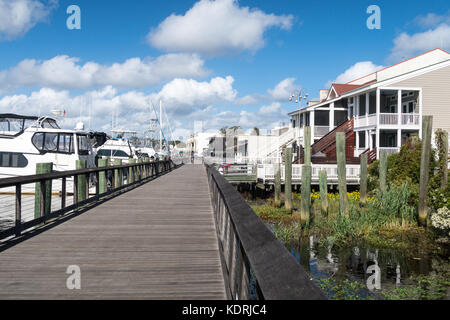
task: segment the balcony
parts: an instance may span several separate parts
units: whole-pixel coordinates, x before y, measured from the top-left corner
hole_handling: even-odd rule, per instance
[[[399,114],[395,113],[379,113],[379,124],[381,125],[396,126],[400,125],[407,126],[414,126],[418,127],[420,124],[420,115],[416,113],[402,113],[400,116],[401,123],[399,123]],[[355,118],[355,128],[363,127],[376,126],[377,122],[377,114],[371,114],[368,116],[359,116]]]

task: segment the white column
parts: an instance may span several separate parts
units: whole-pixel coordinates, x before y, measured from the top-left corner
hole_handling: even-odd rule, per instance
[[[398,90],[398,107],[397,111],[398,117],[398,125],[400,126],[402,123],[401,117],[402,111],[402,90]]]
[[[315,129],[314,130],[315,124],[315,113],[313,109],[310,113],[310,119],[311,135],[311,146],[314,143]]]
[[[371,151],[373,148],[373,142],[372,135],[371,131],[368,131],[368,136],[369,134],[368,140],[369,138],[368,142],[369,140],[369,147]]]
[[[397,147],[400,148],[401,146],[401,131],[400,127],[397,131]]]
[[[368,149],[369,148],[370,132],[371,131],[367,130],[365,132],[365,149]]]
[[[333,101],[330,105],[329,114],[329,128],[330,126],[329,131],[330,131],[334,129],[334,103]]]
[[[381,96],[381,92],[379,88],[378,87],[376,94],[376,125],[377,123],[376,130],[376,146],[375,146],[377,149],[377,159],[379,159],[380,149],[379,151],[380,143],[380,135],[379,120],[380,112]]]

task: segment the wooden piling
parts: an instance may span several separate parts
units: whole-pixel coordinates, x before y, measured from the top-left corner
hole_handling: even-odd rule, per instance
[[[292,209],[292,148],[286,148],[285,159],[285,209],[291,211]]]
[[[103,172],[99,172],[99,178],[98,182],[99,186],[99,193],[102,194],[106,192],[107,190],[107,184],[106,171],[101,171]],[[107,159],[99,159],[98,162],[98,167],[107,167],[108,164]]]
[[[300,209],[301,216],[301,220],[302,224],[308,224],[311,220],[311,179],[312,169],[311,165],[302,165],[302,174],[301,197],[301,211]]]
[[[86,200],[86,196],[87,192],[86,183],[87,180],[85,175],[84,174],[80,174],[77,178],[78,183],[77,192],[77,198],[78,202],[85,200]],[[77,170],[86,169],[87,165],[87,161],[85,160],[76,160],[76,168]]]
[[[130,184],[135,182],[135,171],[136,173],[135,167],[129,167],[128,174],[128,183]],[[136,159],[132,158],[129,158],[129,164],[134,164],[136,163]]]
[[[41,213],[45,215],[50,213],[51,204],[51,200],[52,182],[50,181],[46,181],[45,186],[43,193],[44,197],[41,197],[41,185],[39,182],[35,184],[35,204],[34,219],[41,217]],[[52,172],[53,163],[36,163],[36,174],[44,174]],[[44,200],[45,207],[42,213],[41,209],[41,199],[45,199]]]
[[[365,204],[367,199],[367,193],[368,173],[368,155],[363,153],[360,157],[360,199],[361,203]]]
[[[327,174],[326,170],[321,170],[319,173],[320,196],[321,202],[321,211],[323,216],[327,216],[328,214],[328,199],[327,178]]]
[[[387,191],[387,164],[388,156],[387,152],[383,151],[381,152],[380,153],[379,172],[379,182],[380,190],[382,194]]]
[[[304,128],[304,163],[302,167],[302,173],[301,178],[302,182],[301,187],[301,219],[302,223],[309,223],[311,216],[311,177],[312,173],[311,160],[311,127],[308,126]]]
[[[275,181],[275,204],[276,206],[280,206],[281,204],[281,166],[279,162],[276,166]]]
[[[428,189],[430,160],[431,146],[432,124],[433,116],[424,116],[422,120],[422,148],[421,157],[420,176],[419,199],[419,206],[418,210],[419,218],[419,224],[426,227],[428,214],[427,201]]]
[[[348,216],[348,200],[347,196],[346,173],[346,169],[345,136],[345,132],[337,132],[336,135],[336,143],[337,163],[337,167],[339,184],[338,188],[339,188],[340,205],[339,214]]]
[[[137,174],[139,182],[141,179],[142,181],[143,175],[143,162],[142,158],[139,158],[137,161],[138,164],[141,164],[137,167],[138,171],[138,174]]]

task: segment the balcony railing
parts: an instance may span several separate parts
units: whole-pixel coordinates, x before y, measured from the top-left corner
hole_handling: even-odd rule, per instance
[[[398,114],[390,113],[380,113],[380,124],[383,125],[397,125],[398,123]]]
[[[399,125],[399,113],[379,113],[379,125]],[[420,126],[420,115],[415,113],[402,113],[400,118],[401,122],[400,125],[407,125]],[[375,126],[376,124],[377,118],[376,114],[372,114],[368,116],[357,116],[355,123],[355,127]]]
[[[328,126],[315,126],[314,129],[314,136],[317,137],[321,137],[325,135],[330,131],[330,127]]]
[[[380,154],[384,151],[385,152],[389,155],[396,153],[397,153],[401,150],[400,149],[399,147],[381,147],[379,148]]]
[[[408,114],[402,114],[402,125],[419,125],[420,121],[419,114],[416,114],[410,113]]]
[[[356,119],[355,123],[355,127],[356,127],[375,126],[377,121],[376,114],[369,114],[368,116],[362,115],[364,116],[358,116]]]

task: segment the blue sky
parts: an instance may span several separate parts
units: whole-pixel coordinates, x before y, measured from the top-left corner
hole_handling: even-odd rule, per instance
[[[217,129],[223,126],[241,125],[245,130],[256,126],[268,129],[288,119],[286,114],[299,106],[288,102],[288,95],[303,87],[313,99],[319,90],[334,81],[344,82],[437,47],[450,50],[450,6],[448,1],[336,1],[203,0],[199,1],[85,0],[71,1],[59,0],[0,0],[0,112],[13,112],[25,114],[47,114],[53,109],[65,109],[68,115],[63,124],[70,127],[80,120],[90,124],[92,130],[110,130],[112,114],[116,114],[118,125],[143,132],[150,116],[149,101],[156,103],[162,99],[176,138],[189,135],[193,129],[194,121],[202,121],[204,129]],[[81,30],[68,30],[66,9],[73,3],[81,8]],[[378,5],[381,10],[381,30],[369,30],[366,25],[369,5]]]

